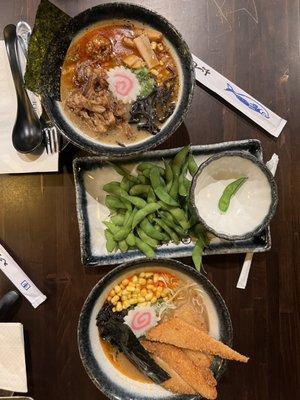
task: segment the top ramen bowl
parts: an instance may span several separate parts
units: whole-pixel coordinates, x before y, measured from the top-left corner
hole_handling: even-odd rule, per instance
[[[80,315],[78,329],[78,344],[81,358],[86,371],[93,382],[108,398],[116,400],[121,399],[150,400],[154,399],[169,400],[185,400],[189,398],[200,399],[200,396],[175,395],[154,383],[145,383],[132,379],[125,375],[114,366],[105,353],[100,343],[98,330],[96,324],[96,317],[103,305],[108,294],[115,285],[127,276],[155,270],[170,272],[184,279],[188,279],[198,284],[202,291],[203,300],[207,310],[209,335],[221,341],[227,345],[232,346],[233,333],[230,315],[223,299],[217,290],[208,279],[193,268],[175,260],[167,259],[149,260],[145,259],[127,263],[116,267],[97,283],[90,293],[85,302]],[[226,368],[226,361],[218,357],[214,357],[211,368],[218,381]]]
[[[183,121],[191,102],[194,88],[194,67],[192,57],[188,47],[181,35],[171,23],[155,12],[134,4],[122,3],[105,3],[89,9],[72,18],[68,24],[50,46],[43,64],[43,87],[44,97],[43,104],[51,120],[64,135],[74,144],[90,152],[107,157],[119,157],[141,152],[159,144],[168,138],[179,126]],[[138,142],[130,144],[125,147],[103,143],[89,136],[72,124],[62,109],[60,100],[60,81],[61,69],[66,53],[73,38],[84,30],[104,20],[131,20],[143,23],[163,33],[164,37],[170,44],[176,62],[180,80],[180,88],[176,108],[173,113],[162,126],[160,132]]]
[[[245,152],[228,151],[211,157],[201,164],[196,174],[193,179],[190,196],[193,208],[198,218],[208,231],[219,237],[229,240],[241,240],[248,239],[258,234],[266,228],[275,213],[278,200],[277,189],[276,183],[270,170],[260,161],[255,157]],[[227,185],[242,177],[247,177],[246,181],[231,198],[228,209],[225,213],[220,211],[218,207],[218,203],[223,192]]]

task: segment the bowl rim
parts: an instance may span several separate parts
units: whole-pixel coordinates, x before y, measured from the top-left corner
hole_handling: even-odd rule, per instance
[[[192,208],[200,222],[205,228],[208,231],[220,238],[233,241],[238,240],[243,240],[251,238],[253,236],[257,235],[267,227],[274,215],[278,204],[278,191],[276,182],[271,172],[265,164],[252,155],[243,151],[225,151],[225,152],[218,154],[212,156],[199,165],[198,169],[193,178],[190,190],[190,199]],[[238,157],[247,159],[255,164],[265,175],[269,183],[271,191],[271,200],[268,212],[260,224],[255,228],[253,230],[241,235],[231,235],[223,233],[220,233],[210,226],[207,223],[200,215],[198,209],[195,204],[195,189],[198,178],[207,166],[217,160],[226,157]]]
[[[169,138],[179,127],[183,122],[190,108],[194,94],[195,84],[195,67],[192,54],[187,43],[179,31],[167,18],[150,8],[144,7],[140,5],[126,2],[107,2],[87,9],[79,13],[70,19],[65,28],[78,19],[83,18],[87,18],[87,15],[97,10],[113,8],[126,9],[130,9],[134,8],[146,13],[150,13],[152,17],[157,19],[167,26],[180,42],[184,49],[185,54],[188,56],[188,63],[180,61],[181,65],[185,65],[190,74],[187,79],[190,89],[182,99],[183,103],[183,107],[178,120],[171,129],[168,127],[179,111],[179,110],[172,114],[163,129],[163,133],[160,137],[159,134],[151,136],[147,139],[141,142],[133,143],[132,145],[124,147],[113,147],[90,139],[81,131],[73,128],[61,111],[61,107],[58,106],[58,101],[43,94],[42,101],[43,105],[52,123],[56,126],[60,133],[76,146],[84,150],[103,157],[104,158],[119,158],[124,156],[128,156],[141,153],[159,145]],[[55,42],[60,38],[56,37]]]
[[[112,400],[116,400],[120,398],[116,395],[116,391],[112,388],[118,385],[112,386],[98,379],[93,372],[93,367],[87,360],[88,356],[92,355],[92,353],[83,342],[83,338],[88,337],[88,329],[86,325],[86,320],[89,313],[93,310],[95,302],[106,286],[116,280],[119,274],[129,269],[133,269],[144,265],[146,267],[159,264],[163,267],[176,269],[183,273],[185,273],[192,279],[203,285],[212,298],[212,300],[218,304],[222,313],[222,317],[225,321],[226,334],[228,338],[225,344],[231,347],[233,343],[233,328],[230,314],[225,301],[218,290],[207,277],[190,266],[175,259],[162,258],[152,259],[147,258],[142,260],[136,260],[124,263],[114,268],[101,278],[91,290],[86,299],[82,307],[79,317],[77,329],[77,341],[80,357],[83,365],[89,377],[96,387]],[[219,381],[227,367],[227,361],[223,359],[221,365],[215,373],[216,380]],[[186,398],[186,395],[176,395],[172,394],[164,400],[178,399],[179,400]],[[90,314],[87,322],[90,322]],[[151,397],[143,397],[149,400]],[[196,398],[201,398],[197,396]]]

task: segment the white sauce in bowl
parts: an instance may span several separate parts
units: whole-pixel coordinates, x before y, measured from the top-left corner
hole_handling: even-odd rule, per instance
[[[238,156],[234,157],[227,157],[225,156],[213,161],[205,167],[197,178],[194,195],[194,201],[200,217],[204,220],[208,227],[212,228],[217,233],[231,236],[236,235],[244,235],[256,229],[263,221],[269,211],[272,200],[270,184],[266,176],[258,166],[250,160]],[[248,178],[231,199],[228,210],[224,213],[219,210],[218,204],[219,200],[228,184],[243,176]]]

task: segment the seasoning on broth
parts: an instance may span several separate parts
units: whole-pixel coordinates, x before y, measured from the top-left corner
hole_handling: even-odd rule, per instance
[[[74,38],[69,48],[62,68],[61,81],[61,96],[64,110],[75,126],[88,135],[104,143],[122,146],[141,141],[160,131],[162,125],[173,113],[178,99],[179,85],[178,69],[169,44],[165,40],[163,34],[135,21],[112,20],[93,26]]]

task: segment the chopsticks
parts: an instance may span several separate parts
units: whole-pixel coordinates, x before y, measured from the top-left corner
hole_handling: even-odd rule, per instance
[[[240,289],[245,289],[247,285],[249,275],[252,261],[254,253],[247,253],[244,261],[236,287]],[[278,154],[274,153],[271,158],[266,164],[273,176],[275,175],[279,160]]]

